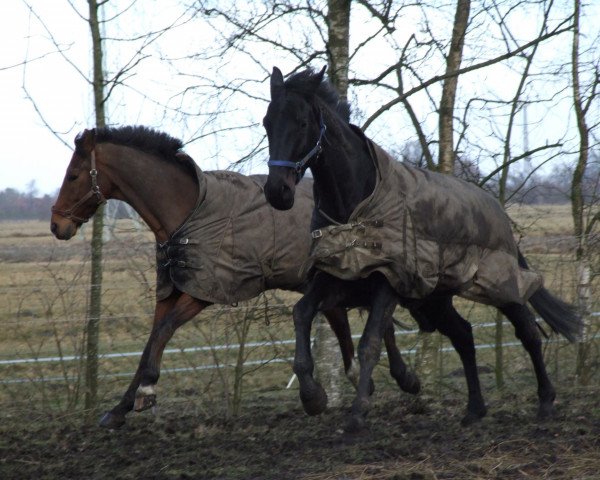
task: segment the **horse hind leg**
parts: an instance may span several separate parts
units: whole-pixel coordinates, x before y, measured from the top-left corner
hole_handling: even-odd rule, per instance
[[[327,320],[338,341],[343,361],[345,374],[348,379],[356,389],[358,382],[358,371],[354,356],[354,347],[347,313],[345,308],[339,307],[324,311],[323,314]]]
[[[195,316],[209,304],[194,298],[184,293],[177,301],[173,309],[158,322],[151,334],[145,349],[139,366],[140,374],[140,382],[135,395],[134,410],[139,412],[153,407],[156,403],[156,384],[160,375],[160,364],[165,347],[177,329],[186,323]]]
[[[399,387],[404,391],[411,394],[418,394],[421,388],[420,381],[416,374],[408,369],[396,344],[395,332],[393,323],[394,319],[391,315],[386,321],[387,323],[384,334],[384,342],[388,356],[389,368],[391,376],[395,379]]]
[[[358,383],[360,370],[357,359],[354,356],[354,345],[352,339],[347,313],[344,308],[337,308],[323,312],[332,330],[337,337],[341,352],[346,376],[355,388],[358,388]],[[391,315],[387,321],[388,323],[384,336],[384,341],[388,357],[390,373],[402,390],[411,394],[417,394],[420,390],[420,382],[417,376],[408,369],[397,346],[393,324],[394,320]],[[369,395],[373,394],[375,387],[373,380],[371,379],[369,390]]]
[[[498,308],[509,320],[513,325],[515,329],[515,335],[521,342],[523,346],[528,353],[532,361],[538,385],[538,397],[539,401],[538,418],[542,419],[551,416],[554,412],[554,402],[556,395],[555,390],[548,376],[543,358],[541,338],[536,323],[534,315],[526,305],[521,305],[513,303]]]
[[[462,363],[468,390],[468,402],[465,416],[461,419],[461,425],[468,426],[478,421],[488,413],[481,391],[476,362],[476,353],[471,325],[458,313],[452,304],[452,297],[432,298],[418,308],[410,311],[414,317],[436,327],[439,332],[449,338],[454,348],[459,355]]]
[[[117,405],[103,415],[100,420],[99,425],[104,428],[115,429],[125,424],[125,417],[132,410],[141,411],[151,407],[156,404],[156,384],[158,380],[160,359],[167,342],[177,328],[193,317],[209,304],[194,299],[186,295],[177,294],[157,304],[155,310],[154,324],[149,338],[143,352],[136,372],[128,388]]]

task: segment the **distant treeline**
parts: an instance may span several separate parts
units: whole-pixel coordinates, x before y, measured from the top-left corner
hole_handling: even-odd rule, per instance
[[[36,193],[34,188],[27,192],[21,192],[12,188],[8,188],[0,192],[0,221],[9,220],[49,220],[51,215],[51,207],[55,203],[58,193],[51,195],[46,194],[42,196]],[[125,203],[117,200],[110,200],[111,204],[110,215],[114,218],[128,218],[131,216],[130,209]]]
[[[563,166],[556,168],[548,174],[529,174],[521,173],[517,170],[511,172],[507,187],[507,198],[510,203],[539,204],[564,204],[570,202],[570,184],[572,177],[572,168]],[[20,192],[11,187],[0,192],[0,220],[48,220],[50,216],[50,210],[55,201],[57,194],[38,196],[33,187],[27,192]],[[600,163],[595,155],[586,172],[583,183],[585,202],[592,202],[597,198],[600,175]],[[458,160],[456,175],[474,183],[479,183],[482,176],[476,164]],[[127,218],[130,214],[121,201],[111,209],[111,215],[117,218]],[[423,166],[419,160],[403,151],[400,158],[408,162],[419,166]],[[497,191],[497,184],[493,179],[484,184],[485,189],[496,195]]]
[[[31,192],[26,193],[20,192],[12,188],[8,188],[0,192],[0,220],[48,220],[50,217],[50,210],[55,201],[56,195],[48,195],[38,196]]]

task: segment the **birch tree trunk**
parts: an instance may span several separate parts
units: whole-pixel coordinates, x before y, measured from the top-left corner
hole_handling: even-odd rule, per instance
[[[578,271],[577,300],[580,313],[584,321],[583,339],[578,345],[576,371],[576,377],[580,383],[586,384],[588,380],[587,354],[589,346],[586,338],[589,325],[587,314],[589,310],[590,282],[590,268],[588,254],[586,246],[586,235],[584,223],[584,201],[582,188],[583,178],[588,162],[589,140],[589,128],[586,123],[586,112],[590,101],[585,108],[581,93],[579,70],[579,52],[581,0],[574,0],[573,38],[571,58],[572,70],[573,99],[580,143],[577,163],[575,167],[571,184],[571,202],[574,227],[574,234],[577,241],[576,260],[578,264]]]
[[[350,0],[329,0],[327,17],[328,35],[327,51],[328,59],[328,77],[338,92],[342,100],[347,100],[348,84],[349,54]],[[328,406],[337,407],[341,405],[341,386],[344,375],[341,365],[343,364],[341,355],[335,335],[324,318],[319,314],[315,322],[315,345],[314,358],[316,359],[315,376],[325,389],[328,395]]]
[[[454,150],[454,109],[458,80],[458,76],[452,75],[444,80],[438,114],[439,128],[439,155],[438,170],[444,173],[453,174],[455,161]],[[435,386],[439,376],[439,365],[441,365],[441,339],[439,334],[424,334],[421,340],[420,351],[417,355],[416,362],[417,371],[425,388]],[[457,72],[460,68],[465,36],[469,18],[470,6],[470,0],[458,0],[455,15],[450,48],[446,60],[446,75]]]
[[[93,420],[96,416],[97,401],[98,369],[99,322],[101,315],[103,230],[104,218],[104,206],[100,206],[94,215],[91,246],[91,272],[90,299],[86,329],[86,373],[85,406],[87,420]],[[102,39],[100,33],[100,26],[98,15],[100,7],[97,0],[88,0],[89,12],[88,21],[92,37],[93,59],[93,89],[96,127],[105,127],[104,92],[104,84]]]
[[[470,7],[470,0],[458,0],[455,15],[450,49],[446,58],[446,75],[451,75],[444,80],[439,108],[439,171],[452,174],[454,171],[454,165],[455,161],[454,154],[454,110],[458,81],[458,76],[452,74],[460,69],[465,37],[469,19]]]
[[[328,5],[328,13],[327,17],[328,35],[327,51],[328,59],[328,76],[343,101],[347,100],[349,68],[349,44],[350,22],[350,0],[329,0]]]
[[[343,363],[337,339],[333,333],[327,321],[320,312],[315,318],[314,327],[314,344],[313,353],[315,360],[315,377],[327,393],[329,407],[337,407],[341,406],[341,402],[342,380],[344,376],[343,367]]]

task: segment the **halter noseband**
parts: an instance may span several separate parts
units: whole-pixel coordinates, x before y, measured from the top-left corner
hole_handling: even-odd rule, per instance
[[[292,168],[296,171],[297,179],[300,180],[304,170],[309,161],[315,156],[318,156],[322,149],[321,143],[326,130],[326,126],[324,122],[322,112],[320,118],[320,134],[315,146],[300,160],[296,162],[285,160],[270,160],[266,163],[269,167],[274,166],[278,166]]]
[[[62,210],[58,209],[54,206],[52,206],[51,211],[53,213],[74,221],[80,223],[85,223],[90,219],[93,214],[85,218],[74,215],[74,211],[82,205],[93,196],[97,196],[97,202],[96,207],[106,203],[106,199],[100,190],[97,180],[98,171],[97,171],[96,166],[95,151],[92,149],[91,156],[91,167],[90,171],[91,183],[92,185],[90,191],[70,208],[66,210]]]

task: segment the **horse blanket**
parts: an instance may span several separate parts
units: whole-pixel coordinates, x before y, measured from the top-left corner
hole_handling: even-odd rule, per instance
[[[222,171],[202,172],[194,163],[199,184],[199,194],[197,203],[193,211],[165,244],[157,244],[156,252],[157,264],[157,283],[156,296],[159,301],[168,297],[175,288],[194,297],[214,303],[229,304],[249,299],[270,288],[298,290],[302,283],[299,273],[302,264],[308,256],[310,247],[310,220],[313,207],[312,192],[312,181],[304,180],[299,184],[294,205],[291,211],[281,212],[274,209],[266,201],[263,189],[267,177],[263,175],[245,176],[234,172]]]
[[[435,292],[449,293],[492,305],[500,305],[510,302],[525,303],[532,294],[542,286],[541,275],[519,267],[517,249],[506,213],[496,199],[478,187],[451,176],[415,168],[397,161],[357,130],[367,143],[377,172],[376,185],[372,194],[358,205],[347,223],[313,231],[310,265],[343,279],[351,280],[366,277],[376,271],[383,273],[397,292],[404,298],[423,298]]]

